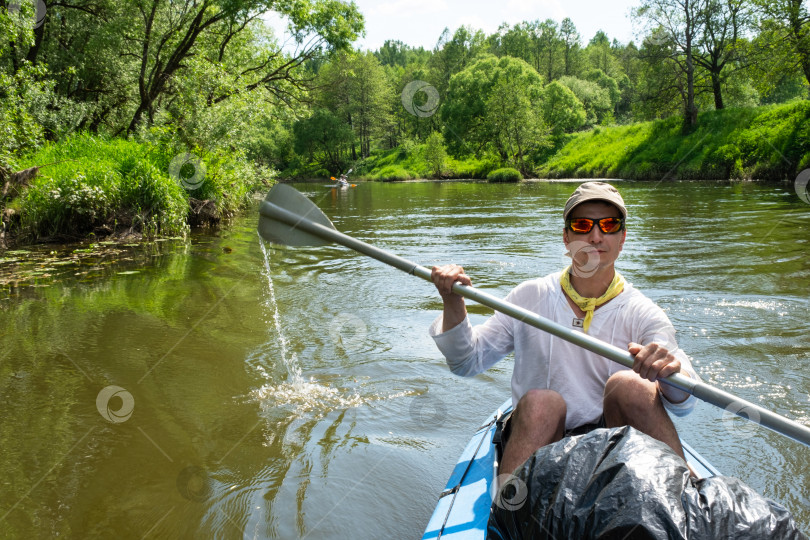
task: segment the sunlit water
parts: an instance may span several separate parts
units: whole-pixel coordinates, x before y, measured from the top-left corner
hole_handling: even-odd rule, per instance
[[[462,448],[486,415],[509,396],[510,360],[504,361],[482,376],[464,380],[449,373],[426,331],[442,305],[429,284],[339,247],[289,248],[261,244],[255,232],[256,215],[253,211],[222,232],[145,245],[44,247],[0,255],[0,537],[245,538],[415,538],[421,533]],[[619,265],[625,277],[663,307],[679,331],[679,339],[705,381],[810,425],[809,248],[810,210],[788,186],[700,183],[622,183],[630,214],[628,237]],[[561,182],[500,185],[480,183],[363,184],[337,193],[316,184],[298,185],[344,232],[425,265],[454,261],[463,264],[478,286],[502,297],[518,282],[555,271],[567,263],[561,241],[561,208],[575,184]],[[810,527],[810,449],[703,404],[692,414],[676,422],[684,438],[725,474],[735,476],[791,510],[807,531]],[[97,403],[101,390],[117,386],[107,403]],[[476,323],[485,320],[487,309],[470,307]]]

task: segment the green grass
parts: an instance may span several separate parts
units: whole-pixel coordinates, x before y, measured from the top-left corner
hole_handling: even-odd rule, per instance
[[[488,174],[501,166],[500,161],[490,155],[478,158],[472,156],[461,158],[447,157],[441,176],[437,177],[433,172],[433,168],[424,158],[425,144],[412,144],[390,150],[375,152],[368,158],[355,165],[355,171],[352,175],[355,179],[377,181],[392,181],[425,178],[460,179],[486,179]]]
[[[551,178],[574,177],[606,177],[636,179],[740,179],[773,180],[793,179],[810,164],[810,101],[800,101],[786,104],[744,109],[728,109],[701,113],[697,127],[685,134],[681,118],[675,118],[616,127],[600,128],[572,135],[560,149],[537,169],[538,176]]]
[[[520,182],[523,178],[520,172],[513,168],[501,168],[493,171],[488,174],[487,179],[490,182]]]
[[[206,152],[189,150],[200,157],[199,162],[185,164],[176,175],[170,174],[170,165],[175,156],[186,153],[183,149],[171,144],[77,134],[56,143],[50,144],[19,160],[20,168],[40,167],[36,178],[8,205],[17,215],[12,233],[21,241],[81,239],[90,234],[107,236],[116,233],[134,233],[151,237],[184,235],[190,224],[200,224],[200,213],[194,211],[191,200],[212,201],[206,208],[206,218],[218,220],[229,217],[248,202],[259,177],[256,170],[239,154],[222,151]]]
[[[697,127],[685,131],[681,117],[612,127],[598,126],[592,130],[568,135],[556,142],[556,148],[545,149],[535,155],[534,175],[543,178],[618,178],[648,180],[671,179],[747,179],[771,181],[792,180],[803,170],[810,167],[810,101],[803,100],[761,107],[708,111],[700,114]],[[406,140],[399,148],[374,151],[371,156],[353,164],[355,179],[388,181],[418,178],[435,178],[434,169],[425,159],[425,144]],[[510,166],[493,155],[459,157],[448,156],[440,178],[456,178],[485,179],[495,170]],[[284,176],[301,177],[326,177],[329,172],[313,170],[287,171]]]

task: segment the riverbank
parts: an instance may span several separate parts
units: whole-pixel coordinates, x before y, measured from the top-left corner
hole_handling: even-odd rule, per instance
[[[252,163],[240,151],[226,148],[185,148],[173,140],[142,141],[78,134],[48,145],[14,162],[14,172],[0,168],[0,249],[32,243],[185,236],[191,226],[216,226],[246,206],[257,189],[264,191],[273,183],[273,173]],[[574,178],[620,178],[634,180],[697,179],[724,180],[793,181],[802,170],[810,167],[810,100],[745,109],[727,109],[701,113],[697,128],[685,133],[680,117],[622,126],[601,127],[561,138],[540,163],[523,176],[551,179]],[[494,157],[454,157],[426,144],[409,143],[392,150],[379,152],[355,165],[351,180],[402,181],[417,179],[483,179],[504,165]]]
[[[680,117],[623,126],[600,128],[572,135],[565,145],[536,170],[538,176],[552,178],[574,177],[579,178],[594,178],[607,177],[642,180],[681,179],[700,179],[715,180],[738,179],[769,181],[794,180],[801,171],[810,166],[810,101],[801,101],[788,104],[740,109],[726,109],[701,113],[696,128],[685,134]]]
[[[237,151],[225,149],[207,150],[201,148],[187,149],[170,142],[143,141],[79,134],[45,146],[15,163],[16,172],[0,169],[2,227],[0,231],[0,248],[23,244],[112,238],[129,240],[144,237],[183,237],[191,227],[215,225],[230,218],[250,202],[252,193],[260,187],[267,188],[272,182],[272,172],[255,166]]]
[[[810,100],[785,104],[739,109],[725,109],[700,113],[697,127],[685,133],[681,117],[620,126],[598,127],[591,130],[567,135],[557,141],[527,174],[539,178],[618,178],[642,180],[691,179],[724,180],[792,181],[804,169],[810,167]],[[357,180],[380,181],[398,181],[418,178],[451,179],[459,178],[486,179],[489,173],[506,165],[493,156],[481,157],[446,157],[439,166],[429,161],[430,152],[426,144],[407,144],[395,149],[379,152],[358,163],[352,176]]]

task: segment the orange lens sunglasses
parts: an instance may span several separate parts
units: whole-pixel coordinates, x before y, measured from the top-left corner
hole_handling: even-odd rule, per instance
[[[609,217],[600,219],[580,218],[568,218],[565,225],[573,232],[579,234],[585,234],[590,232],[595,225],[598,225],[600,230],[606,234],[613,234],[621,231],[624,227],[624,218]]]

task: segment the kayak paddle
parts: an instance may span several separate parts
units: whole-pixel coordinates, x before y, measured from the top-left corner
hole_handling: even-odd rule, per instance
[[[275,184],[261,204],[258,230],[261,237],[268,241],[291,246],[322,246],[334,242],[432,283],[431,270],[337,231],[326,215],[305,196],[290,186],[283,184]],[[724,391],[676,372],[661,381],[714,405],[810,446],[810,428]],[[453,287],[453,292],[614,361],[631,369],[635,359],[628,351],[539,316],[523,308],[471,287],[456,283]]]

